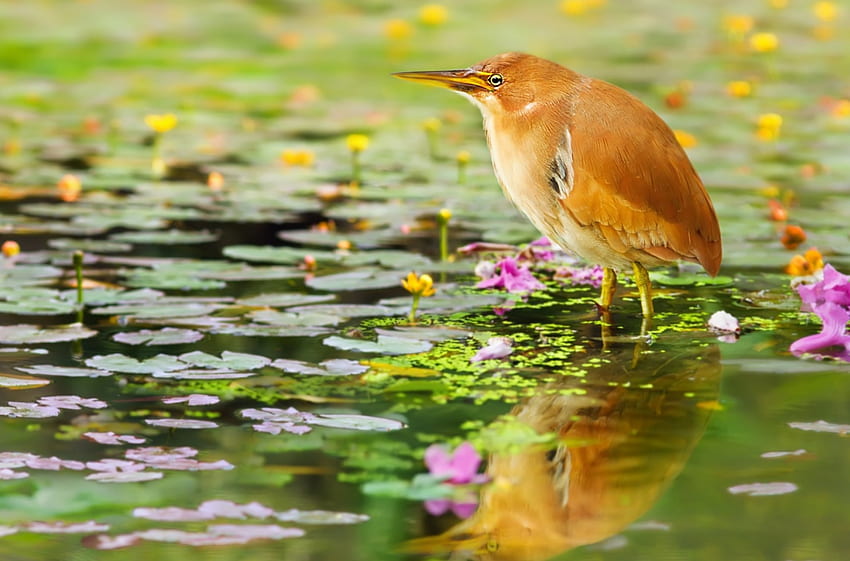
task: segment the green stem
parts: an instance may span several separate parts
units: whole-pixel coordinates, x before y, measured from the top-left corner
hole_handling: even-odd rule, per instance
[[[360,152],[355,149],[352,153],[352,183],[359,186],[361,181],[361,165],[359,156]]]
[[[412,296],[412,302],[411,309],[409,314],[408,319],[410,323],[416,323],[416,313],[418,308],[420,295],[415,293]]]
[[[439,231],[440,254],[442,262],[448,261],[448,221],[440,220]]]
[[[426,132],[428,144],[429,151],[429,155],[432,160],[438,160],[438,134],[436,130],[427,130]]]
[[[458,180],[457,178],[458,183],[462,185],[466,183],[466,179],[467,175],[466,173],[467,163],[458,161],[458,166]]]
[[[72,259],[76,278],[77,300],[77,322],[83,324],[84,299],[83,278],[83,259],[84,255],[82,251],[78,250],[73,252]]]

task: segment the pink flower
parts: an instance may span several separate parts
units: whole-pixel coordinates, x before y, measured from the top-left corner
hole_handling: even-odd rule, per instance
[[[514,257],[505,257],[496,264],[499,269],[499,273],[488,279],[484,279],[477,284],[477,288],[503,288],[510,292],[517,292],[522,293],[545,289],[545,286],[536,279],[527,267],[520,267]]]
[[[832,302],[827,302],[816,306],[815,313],[821,318],[823,325],[820,333],[804,337],[791,344],[790,351],[795,354],[809,353],[819,349],[830,347],[843,347],[843,351],[835,356],[846,361],[850,361],[850,336],[846,332],[846,325],[850,318],[850,311]]]
[[[842,351],[834,356],[846,361],[850,361],[850,336],[846,331],[846,326],[850,318],[850,278],[836,271],[831,265],[827,264],[823,270],[823,279],[811,285],[798,285],[796,289],[803,303],[802,309],[814,312],[822,321],[821,333],[804,337],[794,342],[790,347],[791,352],[795,354],[809,353],[821,349],[831,347],[843,347]]]
[[[432,476],[446,479],[443,483],[457,487],[452,498],[430,499],[424,502],[425,509],[431,514],[437,516],[451,510],[460,518],[466,518],[472,515],[477,505],[477,495],[470,487],[464,488],[463,485],[485,483],[488,479],[486,475],[477,473],[482,459],[473,446],[469,442],[464,442],[456,448],[452,454],[448,453],[444,447],[436,444],[429,446],[425,453],[425,462]]]
[[[429,446],[426,450],[424,458],[425,463],[431,475],[438,477],[445,477],[448,484],[484,483],[487,479],[486,475],[477,473],[482,458],[470,443],[464,442],[458,446],[452,454],[448,453],[444,447],[436,444]]]
[[[492,337],[487,340],[487,345],[478,350],[474,356],[470,358],[470,362],[478,362],[490,359],[499,359],[509,356],[513,350],[512,346],[513,340],[507,337]]]

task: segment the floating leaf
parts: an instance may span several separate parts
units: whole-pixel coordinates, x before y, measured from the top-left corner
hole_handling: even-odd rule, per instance
[[[267,365],[272,361],[269,358],[257,355],[227,351],[222,352],[221,358],[199,351],[194,351],[179,356],[181,361],[198,367],[216,369],[249,370],[255,370],[263,367]]]
[[[846,434],[850,433],[850,425],[846,424],[838,424],[827,422],[823,420],[821,420],[814,422],[789,422],[788,425],[792,428],[808,431],[823,432],[842,434]]]
[[[343,321],[343,318],[326,313],[312,312],[282,312],[270,309],[263,309],[250,312],[246,317],[256,322],[278,326],[285,326],[289,327],[294,326],[302,327],[327,326],[335,325]]]
[[[795,491],[799,488],[794,483],[786,482],[772,482],[768,483],[759,483],[743,484],[730,487],[728,491],[733,494],[745,494],[751,496],[765,496],[787,494]]]
[[[145,419],[146,424],[159,427],[171,428],[194,429],[200,429],[217,428],[218,424],[214,422],[194,419],[177,419],[166,418],[162,419]]]
[[[223,254],[227,257],[249,261],[265,262],[294,265],[302,263],[306,255],[310,255],[315,258],[317,262],[321,263],[325,262],[338,261],[339,257],[334,252],[311,249],[287,247],[240,245],[224,247]]]
[[[57,249],[74,251],[75,250],[83,251],[89,253],[122,253],[131,251],[133,247],[131,244],[106,240],[90,239],[64,238],[55,238],[47,241],[48,246]]]
[[[194,302],[161,303],[141,302],[136,304],[115,305],[92,309],[91,312],[95,314],[125,316],[143,319],[160,318],[184,318],[206,316],[223,307],[219,304],[209,304]]]
[[[188,364],[173,356],[160,354],[148,359],[140,360],[122,354],[114,353],[109,355],[98,355],[85,360],[85,364],[93,368],[118,372],[136,374],[153,374],[163,372],[169,372],[187,368]]]
[[[43,327],[26,324],[0,326],[0,343],[7,344],[29,344],[42,343],[65,342],[89,338],[94,336],[98,333],[79,324],[54,327]]]
[[[66,367],[50,365],[32,365],[28,366],[15,367],[19,370],[29,374],[38,375],[72,377],[100,377],[113,375],[111,371],[101,369],[77,367]]]
[[[365,304],[323,304],[298,306],[289,308],[287,311],[301,313],[309,313],[307,312],[330,314],[346,318],[365,317],[385,317],[402,315],[406,315],[409,310],[409,302],[407,307],[391,308],[386,306],[382,306]]]
[[[137,472],[100,472],[89,475],[84,479],[106,483],[131,483],[151,481],[160,479],[164,476],[162,472],[146,471],[139,471]]]
[[[351,375],[363,373],[370,368],[355,361],[344,359],[332,359],[323,361],[317,365],[313,365],[302,361],[287,359],[278,359],[271,363],[272,367],[278,368],[287,372],[308,375],[333,376]]]
[[[128,332],[118,333],[113,336],[113,340],[122,343],[134,345],[159,345],[186,344],[196,342],[202,339],[205,335],[195,330],[168,327],[158,330],[148,330],[146,329],[134,332]]]
[[[253,297],[240,299],[236,301],[237,305],[249,307],[286,307],[304,305],[335,300],[335,296],[330,294],[326,295],[312,295],[296,293],[272,293],[270,294],[262,294]]]
[[[402,337],[398,337],[383,335],[379,335],[376,342],[364,339],[355,339],[336,336],[330,336],[323,340],[323,344],[339,349],[370,353],[377,353],[387,355],[401,355],[418,353],[430,350],[433,345],[427,341]]]
[[[21,389],[42,387],[51,383],[50,380],[42,379],[29,376],[9,374],[0,374],[0,387],[8,389]]]
[[[362,269],[360,270],[309,278],[306,282],[307,286],[315,290],[342,291],[363,290],[396,287],[400,287],[400,282],[410,271],[389,271],[374,269]]]
[[[110,239],[114,241],[142,244],[173,245],[176,244],[196,244],[212,242],[218,240],[218,234],[212,233],[208,231],[192,231],[171,229],[164,231],[159,230],[149,231],[134,231],[122,232],[111,235]]]

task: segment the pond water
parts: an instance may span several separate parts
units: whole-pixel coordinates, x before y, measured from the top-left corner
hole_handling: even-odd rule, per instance
[[[791,342],[821,330],[818,318],[801,310],[786,267],[794,255],[815,247],[836,269],[850,273],[847,245],[850,109],[846,69],[850,63],[849,7],[838,4],[743,0],[733,5],[661,2],[465,3],[463,7],[374,2],[125,2],[41,2],[0,6],[0,141],[0,225],[22,251],[0,262],[0,551],[3,559],[332,559],[845,560],[849,551],[850,365],[831,357],[795,357]],[[657,315],[644,326],[634,284],[622,283],[609,319],[599,320],[593,269],[551,248],[526,245],[539,236],[505,201],[492,175],[476,109],[457,98],[390,79],[392,71],[461,67],[507,49],[532,51],[631,89],[676,128],[713,198],[724,234],[724,267],[714,280],[689,265],[653,271]],[[450,486],[427,474],[423,456],[432,444],[454,449],[466,441],[482,454],[486,483]],[[519,254],[544,286],[524,295],[476,287],[484,263]],[[412,272],[432,275],[436,295],[423,297],[411,323],[411,296],[400,284]],[[724,309],[740,320],[740,336],[709,331],[709,316]],[[801,225],[808,238],[791,251],[780,241],[788,225]],[[470,254],[456,249],[479,240],[502,246]],[[504,356],[478,361],[475,354],[495,346]],[[74,253],[81,259],[82,295],[78,295]],[[176,127],[148,118],[176,114]],[[448,256],[441,256],[440,229],[447,233]]]

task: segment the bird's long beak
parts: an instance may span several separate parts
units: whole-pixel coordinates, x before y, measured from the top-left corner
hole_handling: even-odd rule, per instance
[[[443,87],[458,91],[483,90],[489,89],[486,79],[488,74],[468,69],[462,70],[432,71],[400,72],[392,74],[402,79]]]

